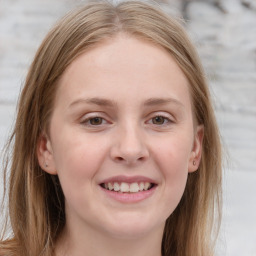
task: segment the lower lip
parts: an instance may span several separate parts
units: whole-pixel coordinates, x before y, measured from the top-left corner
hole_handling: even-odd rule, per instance
[[[134,203],[142,201],[152,196],[155,191],[157,186],[155,186],[149,190],[135,193],[124,193],[120,192],[112,191],[105,189],[100,186],[101,190],[108,196],[117,201],[124,203]]]

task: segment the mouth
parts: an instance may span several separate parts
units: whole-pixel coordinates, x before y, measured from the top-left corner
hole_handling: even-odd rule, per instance
[[[109,191],[113,191],[121,193],[137,193],[150,190],[157,186],[155,183],[147,182],[149,181],[131,182],[120,182],[116,181],[114,182],[109,182],[101,183],[100,186],[104,189],[108,190]]]
[[[151,197],[156,193],[158,185],[157,182],[147,177],[141,176],[134,176],[130,177],[120,175],[122,176],[116,176],[103,180],[99,183],[99,187],[100,187],[105,196],[121,203],[138,203],[147,199]]]

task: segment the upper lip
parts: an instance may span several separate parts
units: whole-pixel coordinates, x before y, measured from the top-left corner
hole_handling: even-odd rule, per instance
[[[158,183],[154,180],[148,177],[142,176],[128,176],[118,175],[120,176],[115,176],[105,179],[100,182],[100,184],[105,183],[107,183],[112,182],[110,183],[116,182],[120,182],[118,183],[124,182],[128,183],[141,182],[147,182],[155,184],[157,184]]]

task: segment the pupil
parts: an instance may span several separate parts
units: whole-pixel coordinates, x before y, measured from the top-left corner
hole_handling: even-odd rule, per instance
[[[93,125],[98,125],[102,123],[102,118],[98,117],[94,117],[96,118],[92,118],[90,121],[90,124]]]
[[[154,124],[163,124],[164,122],[164,118],[160,116],[158,116],[154,118],[153,121]]]

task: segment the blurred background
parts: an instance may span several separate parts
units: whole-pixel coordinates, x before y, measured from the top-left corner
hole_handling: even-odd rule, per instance
[[[223,218],[220,236],[218,242],[218,256],[256,256],[256,0],[166,0],[159,3],[167,12],[180,18],[185,17],[185,27],[196,46],[201,57],[207,75],[215,106],[216,113],[222,137],[226,157],[223,188],[224,192],[224,201]],[[82,3],[82,1],[72,0],[0,0],[0,149],[2,149],[13,124],[16,108],[16,103],[28,69],[37,48],[47,32],[59,17],[72,8]]]

